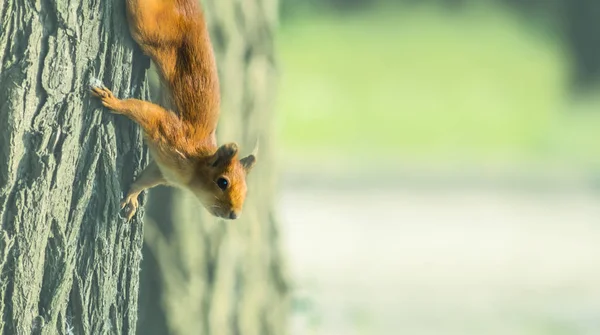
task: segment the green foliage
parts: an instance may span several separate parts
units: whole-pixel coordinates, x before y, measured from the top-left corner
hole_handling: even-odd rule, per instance
[[[383,154],[401,157],[437,157],[458,156],[476,159],[500,157],[519,159],[541,156],[569,155],[577,149],[588,159],[592,153],[599,154],[592,136],[586,136],[600,124],[598,118],[576,115],[573,119],[568,116],[573,108],[567,99],[566,88],[568,71],[564,54],[556,39],[531,31],[511,13],[495,7],[484,7],[451,14],[437,7],[422,6],[402,11],[390,9],[345,15],[316,14],[297,17],[284,22],[278,41],[282,68],[282,79],[279,106],[282,136],[288,153],[352,155]]]

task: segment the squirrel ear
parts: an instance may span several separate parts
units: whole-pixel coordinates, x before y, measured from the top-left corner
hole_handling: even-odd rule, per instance
[[[236,143],[228,143],[219,147],[215,154],[210,162],[211,165],[215,166],[223,162],[228,162],[236,156],[238,151],[238,147]]]
[[[219,152],[219,156],[226,159],[230,159],[234,157],[237,153],[238,151],[238,147],[236,143],[228,143],[221,146],[218,151]]]
[[[251,172],[250,171],[256,163],[256,159],[258,152],[259,144],[259,140],[257,139],[255,146],[251,154],[241,159],[240,162],[244,168],[246,172],[247,173]]]
[[[247,174],[248,173],[249,173],[251,169],[252,169],[256,162],[256,156],[253,154],[251,154],[241,159],[240,162]]]

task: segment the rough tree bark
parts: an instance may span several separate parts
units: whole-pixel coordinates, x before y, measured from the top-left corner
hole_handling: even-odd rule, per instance
[[[220,72],[223,102],[218,132],[219,142],[237,140],[243,150],[250,151],[258,137],[260,141],[257,165],[248,177],[249,191],[243,214],[239,220],[225,222],[210,217],[195,199],[179,191],[160,187],[151,190],[145,224],[145,240],[140,289],[140,317],[137,334],[269,335],[285,335],[288,295],[287,280],[278,237],[278,224],[275,211],[275,196],[276,178],[273,104],[275,92],[274,34],[277,22],[277,0],[203,0]]]
[[[122,1],[68,0],[1,0],[0,5],[0,188],[0,334],[134,334],[136,325],[139,275],[142,241],[142,226],[138,218],[128,225],[118,215],[120,197],[134,177],[147,162],[140,132],[132,122],[106,112],[87,92],[92,77],[98,78],[120,95],[147,98],[146,71],[149,63],[135,46],[128,33]]]

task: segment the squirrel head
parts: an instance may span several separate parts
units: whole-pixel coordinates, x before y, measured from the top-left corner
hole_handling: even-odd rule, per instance
[[[197,171],[198,187],[194,188],[194,192],[204,206],[212,215],[226,219],[235,219],[240,216],[246,196],[247,189],[246,182],[246,177],[256,162],[256,152],[238,160],[238,146],[234,143],[228,143],[219,147],[216,152],[198,166]]]

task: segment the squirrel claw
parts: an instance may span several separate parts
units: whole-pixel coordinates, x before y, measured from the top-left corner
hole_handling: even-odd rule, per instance
[[[124,217],[128,223],[132,218],[136,212],[138,207],[138,203],[136,198],[130,196],[125,199],[121,202],[121,210],[119,214],[123,219]]]
[[[92,96],[99,98],[104,106],[116,112],[119,106],[119,101],[113,94],[109,89],[103,86],[92,86],[90,89]]]
[[[90,90],[93,96],[100,98],[108,97],[110,94],[111,93],[106,87],[102,86],[92,86]]]

